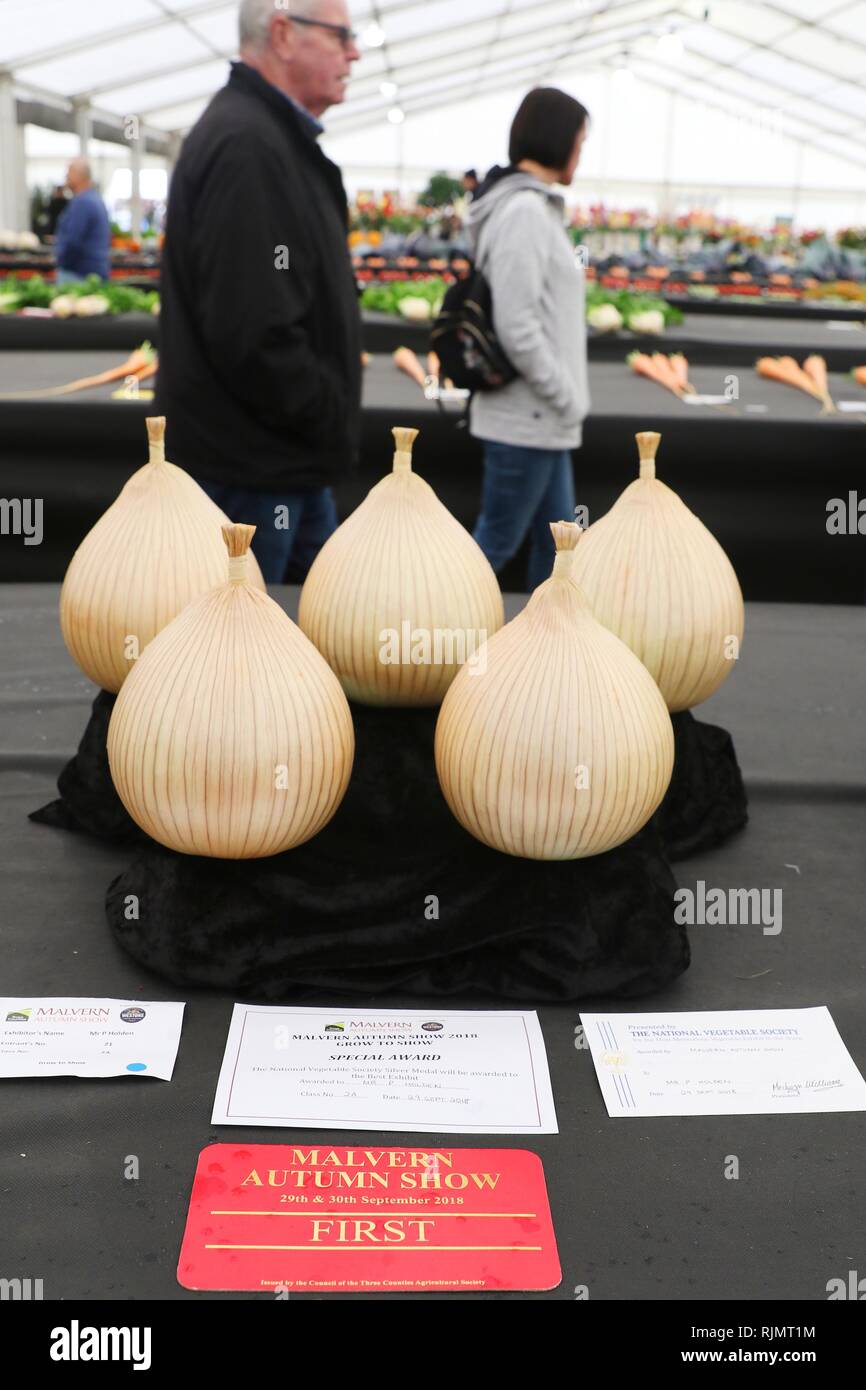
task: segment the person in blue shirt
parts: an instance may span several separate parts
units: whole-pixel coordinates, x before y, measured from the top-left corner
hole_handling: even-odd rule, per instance
[[[109,253],[111,236],[109,218],[100,194],[93,184],[90,166],[87,160],[78,158],[71,160],[67,173],[67,185],[74,196],[58,221],[55,249],[58,284],[81,281],[89,275],[94,274],[105,280],[109,279],[110,266]]]

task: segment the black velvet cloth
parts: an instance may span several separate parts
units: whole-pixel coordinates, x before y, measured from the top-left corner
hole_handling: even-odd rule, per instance
[[[746,793],[730,734],[720,727],[702,723],[688,711],[672,715],[675,740],[675,762],[670,788],[653,820],[668,859],[675,861],[720,845],[746,825],[748,817]],[[76,754],[58,777],[59,799],[30,814],[30,820],[111,840],[151,843],[127,813],[116,792],[109,771],[106,748],[107,731],[116,696],[103,690],[97,696]],[[378,824],[387,844],[401,829],[390,818],[404,819],[408,792],[394,781],[381,778],[364,792],[371,807],[384,797]],[[418,737],[410,714],[391,710],[387,720],[386,744],[392,757],[400,738],[406,733]],[[383,735],[376,721],[385,719],[384,713],[357,707],[352,710],[356,728],[365,723]],[[358,777],[364,760],[375,759],[375,741],[367,748],[359,736],[353,780]],[[436,823],[441,831],[446,823],[442,814],[445,809],[434,773],[432,788],[428,785],[426,791],[440,811]],[[359,842],[365,830],[363,821],[353,831]],[[349,801],[357,800],[350,784]]]
[[[677,861],[720,845],[745,826],[748,820],[747,797],[731,736],[725,729],[698,721],[689,710],[672,714],[675,743],[674,770],[668,791],[653,819],[669,859]]]
[[[118,842],[135,841],[147,842],[148,838],[130,817],[117,794],[110,773],[107,752],[108,727],[116,698],[114,694],[101,689],[93,703],[91,715],[75,755],[63,769],[57,779],[60,798],[29,814],[29,819],[35,822]]]
[[[279,999],[308,988],[358,995],[398,990],[422,996],[481,993],[504,999],[565,1001],[597,994],[632,998],[660,988],[687,968],[690,950],[684,929],[673,921],[675,882],[652,825],[622,848],[589,860],[560,863],[526,861],[492,851],[467,834],[452,817],[438,786],[432,752],[437,711],[354,708],[356,760],[346,796],[330,826],[306,845],[266,860],[233,862],[179,855],[151,842],[110,886],[106,901],[107,918],[117,940],[136,960],[182,987],[215,986],[263,999]]]
[[[30,816],[37,822],[141,846],[140,855],[109,888],[106,913],[116,938],[137,960],[181,986],[223,986],[264,998],[283,998],[297,987],[371,994],[398,988],[426,995],[484,991],[500,998],[572,999],[599,994],[632,998],[660,987],[688,967],[688,939],[673,923],[674,880],[666,863],[721,844],[747,821],[746,797],[730,734],[685,712],[673,716],[676,753],[671,787],[652,823],[627,845],[600,857],[566,864],[537,863],[499,854],[476,842],[452,818],[437,783],[432,749],[437,711],[353,708],[357,756],[347,795],[330,826],[310,843],[273,859],[235,863],[177,855],[153,843],[132,821],[113,789],[105,743],[115,696],[99,692],[78,750],[58,779],[60,798]],[[126,916],[129,895],[138,899],[138,919]],[[428,901],[438,898],[438,918]]]

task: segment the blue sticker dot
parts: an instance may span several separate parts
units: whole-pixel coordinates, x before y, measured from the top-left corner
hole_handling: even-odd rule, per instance
[[[126,1069],[131,1072],[140,1072],[147,1069],[147,1064],[142,1062],[133,1062],[128,1064]]]

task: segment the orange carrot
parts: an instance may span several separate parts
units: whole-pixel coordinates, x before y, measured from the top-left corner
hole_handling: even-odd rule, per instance
[[[829,388],[826,360],[821,355],[811,355],[804,361],[803,368],[806,373],[819,389],[826,413],[835,413],[836,409]]]
[[[427,355],[427,371],[430,376],[438,379],[440,375],[441,365],[439,357],[436,353],[431,351]]]
[[[821,398],[821,394],[813,379],[797,362],[792,356],[782,356],[778,360],[785,369],[791,372],[796,383],[803,390],[817,398]]]
[[[652,354],[652,358],[668,388],[676,394],[682,394],[683,388],[675,369],[666,355],[658,352]]]
[[[411,349],[400,347],[393,352],[393,360],[396,367],[405,373],[421,387],[425,387],[426,377],[423,366],[415,353]]]
[[[669,359],[678,381],[682,389],[689,394],[695,394],[695,389],[690,383],[688,378],[689,364],[687,358],[681,353],[670,354]]]
[[[17,392],[8,392],[0,393],[0,399],[17,399],[60,396],[107,384],[113,381],[131,376],[144,379],[141,374],[154,375],[156,370],[154,351],[149,342],[145,342],[131,354],[123,364],[92,377],[79,379],[62,386]],[[153,372],[147,371],[152,365]]]
[[[669,360],[678,381],[686,392],[688,388],[688,362],[681,352],[671,352]]]
[[[759,376],[803,390],[817,399],[822,399],[814,382],[798,365],[793,358],[787,357],[776,358],[765,357],[756,361],[756,370]]]
[[[852,374],[856,382],[862,386],[866,387],[866,366],[860,366],[853,369]]]
[[[828,388],[827,368],[825,359],[818,355],[811,355],[804,360],[803,369],[811,379],[819,388],[823,394],[827,394]]]
[[[653,357],[647,354],[636,351],[628,355],[627,360],[633,371],[644,376],[671,391],[678,396],[682,394],[680,388],[671,384],[667,376],[661,372]]]

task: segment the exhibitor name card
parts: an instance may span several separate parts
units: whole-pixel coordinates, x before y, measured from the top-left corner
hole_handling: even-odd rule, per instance
[[[0,998],[0,1078],[69,1075],[93,1077],[124,1075],[145,1075],[170,1080],[175,1063],[185,1007],[183,1003],[97,998],[52,997],[38,998],[20,996],[16,998]]]
[[[804,1009],[602,1015],[586,1013],[580,1015],[608,1112],[612,1116],[808,1113],[865,1110],[866,1083],[850,1056],[825,1006]]]
[[[557,1133],[557,1125],[542,1034],[535,1012],[509,1011],[396,1010],[289,1008],[235,1004],[215,1098],[212,1123],[448,1133]]]
[[[347,1292],[408,1291],[547,1290],[558,1286],[561,1276],[541,1160],[525,1150],[422,1148],[338,1147],[312,1140],[303,1146],[216,1144],[200,1152],[177,1274],[180,1285],[194,1290],[321,1291]]]

